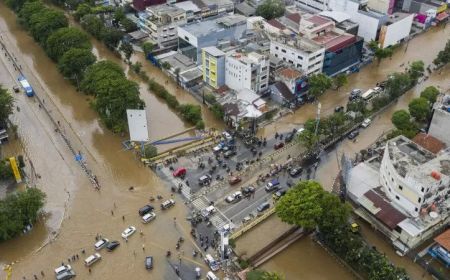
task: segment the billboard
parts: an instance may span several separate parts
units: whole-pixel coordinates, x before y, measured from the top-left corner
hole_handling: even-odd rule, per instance
[[[142,142],[146,142],[149,141],[148,127],[146,115],[146,111],[144,110],[127,109],[127,117],[130,137],[130,141]]]

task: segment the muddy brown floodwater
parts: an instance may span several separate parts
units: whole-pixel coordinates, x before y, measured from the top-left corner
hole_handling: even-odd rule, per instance
[[[132,154],[123,150],[121,144],[122,138],[112,134],[98,122],[97,117],[82,94],[77,92],[58,72],[55,65],[29,35],[18,26],[14,15],[0,1],[0,30],[10,49],[19,59],[31,81],[42,98],[55,105],[54,114],[60,114],[63,127],[73,132],[72,141],[82,143],[78,147],[85,155],[89,167],[98,177],[103,189],[99,193],[94,190],[52,129],[46,117],[32,100],[19,97],[19,101],[36,120],[20,122],[19,134],[22,138],[24,148],[32,158],[40,158],[35,165],[43,178],[39,181],[49,196],[46,210],[50,216],[45,222],[39,223],[31,233],[0,244],[0,264],[20,261],[13,266],[13,279],[29,278],[43,270],[46,275],[52,275],[52,269],[84,248],[89,254],[93,252],[94,237],[98,232],[107,238],[121,240],[120,234],[127,225],[133,225],[144,232],[143,238],[136,234],[112,253],[102,252],[103,260],[94,266],[91,273],[78,261],[71,263],[80,279],[176,279],[164,256],[166,249],[174,251],[176,240],[183,235],[187,241],[183,246],[186,253],[181,262],[197,265],[207,270],[203,263],[189,257],[192,247],[188,234],[190,228],[184,219],[188,210],[177,197],[177,206],[166,212],[157,211],[157,219],[148,225],[141,225],[136,209],[147,203],[151,194],[162,194],[165,198],[170,195],[161,181],[148,169],[142,166]],[[263,266],[284,273],[288,279],[335,279],[336,275],[348,274],[328,258],[322,258],[324,252],[305,238],[298,242]],[[442,30],[437,28],[413,40],[405,54],[402,49],[390,60],[384,61],[379,67],[372,65],[351,76],[349,85],[365,89],[371,87],[388,73],[399,69],[401,63],[421,58],[428,64],[445,43],[443,38],[449,38],[449,28]],[[147,86],[140,81],[141,97],[145,100],[151,130],[150,137],[155,140],[189,128],[166,105],[147,90]],[[308,118],[315,115],[314,105],[307,105],[279,122],[264,129],[261,133],[266,134],[302,123]],[[349,86],[338,92],[330,92],[321,98],[323,114],[331,113],[336,103],[345,103]],[[324,185],[329,186],[328,180],[337,172],[332,156],[318,171],[318,180],[324,179]],[[169,81],[168,89],[183,102],[196,102],[192,97]],[[102,59],[107,58],[126,65],[94,40],[94,52]],[[142,63],[149,75],[163,84],[167,78],[148,63]],[[155,256],[155,269],[149,273],[142,265],[145,255]],[[207,127],[220,127],[210,113],[203,110]],[[380,127],[377,132],[389,127],[389,116],[380,118]],[[348,146],[351,152],[364,143],[360,141],[356,147],[344,142],[343,147]],[[432,77],[426,83],[443,81],[439,78]],[[60,228],[54,225],[65,216]],[[43,137],[35,137],[41,130],[45,130]],[[428,47],[426,52],[419,51],[424,44]],[[57,234],[47,246],[40,247]],[[134,192],[127,191],[130,186],[136,187]],[[405,105],[408,101],[400,101],[398,106]],[[177,217],[177,226],[173,222],[173,217]],[[143,59],[139,54],[132,59]],[[129,73],[132,79],[139,81],[136,77]],[[417,94],[415,89],[408,97]],[[375,139],[372,134],[366,140]],[[442,76],[449,77],[447,70]],[[141,248],[145,243],[145,253]],[[334,267],[329,270],[320,268]]]

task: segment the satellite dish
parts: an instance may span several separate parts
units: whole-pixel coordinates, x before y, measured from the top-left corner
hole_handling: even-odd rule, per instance
[[[437,212],[431,211],[429,214],[429,216],[433,219],[434,219],[438,218],[439,214]]]

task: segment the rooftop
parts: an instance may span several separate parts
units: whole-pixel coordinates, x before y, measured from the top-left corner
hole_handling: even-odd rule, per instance
[[[314,15],[312,16],[307,18],[306,20],[312,23],[316,26],[319,26],[327,24],[332,22],[333,21],[329,19],[318,15]]]
[[[350,19],[350,17],[348,13],[337,11],[322,11],[324,12],[320,12],[319,15],[329,18],[333,19],[335,22],[340,23]]]
[[[256,64],[266,60],[268,58],[267,57],[263,55],[256,52],[249,52],[249,53],[238,51],[240,50],[234,50],[228,53],[227,52],[227,57],[231,57],[245,64],[251,65],[252,64]]]
[[[436,154],[440,151],[445,148],[446,144],[434,137],[428,134],[422,133],[418,133],[412,140],[412,141],[431,152],[435,154]]]
[[[399,21],[404,19],[405,18],[410,16],[414,14],[398,12],[393,13],[394,14],[389,15],[388,19],[387,24],[391,24]]]
[[[298,36],[294,37],[286,36],[275,36],[277,37],[273,37],[273,40],[280,43],[303,51],[307,53],[310,53],[318,51],[323,48],[323,47],[312,40],[304,37]]]
[[[248,4],[246,3],[248,2],[244,2],[237,4],[235,8],[236,8],[236,12],[237,11],[241,14],[245,15],[246,16],[250,16],[255,14],[256,10],[256,9]]]
[[[277,75],[289,80],[293,79],[297,79],[303,77],[304,75],[302,72],[296,69],[285,67],[287,68],[283,68],[277,71]]]
[[[280,81],[278,81],[273,85],[280,93],[286,100],[291,101],[296,99],[296,97],[290,90],[286,85],[286,84]]]
[[[436,242],[442,247],[448,251],[450,251],[450,229],[448,230],[447,230],[443,233],[437,236],[434,240]]]
[[[209,46],[211,47],[207,47],[203,48],[204,51],[211,55],[217,57],[226,55],[225,54],[225,53],[216,47],[214,46]]]
[[[436,155],[403,136],[399,136],[387,142],[387,145],[390,158],[394,167],[400,176],[414,181],[423,185],[428,186],[437,184],[439,180],[432,176],[434,172],[440,173],[439,176],[450,176],[450,150],[445,150]]]
[[[288,15],[285,17],[292,21],[298,24],[299,24],[301,19],[301,15],[298,13],[293,13]]]
[[[199,22],[195,22],[187,24],[179,28],[183,29],[197,37],[203,36],[220,31],[226,28],[234,27],[235,26],[246,25],[246,17],[239,15],[225,15],[227,16],[217,17],[207,20]]]
[[[328,51],[335,52],[355,42],[356,40],[356,36],[347,33],[341,34],[334,31],[332,31],[316,37],[312,40],[325,47]]]
[[[192,11],[194,13],[201,11],[201,10],[194,2],[190,1],[182,1],[184,2],[179,2],[172,4],[175,6],[186,11]]]
[[[168,15],[172,17],[186,12],[182,9],[174,5],[168,4],[159,4],[161,5],[157,5],[151,6],[146,8],[146,11],[151,15],[160,15],[158,16],[164,15]]]
[[[282,23],[275,19],[270,19],[272,20],[267,21],[267,23],[279,29],[284,29],[286,28],[285,25],[282,24]]]

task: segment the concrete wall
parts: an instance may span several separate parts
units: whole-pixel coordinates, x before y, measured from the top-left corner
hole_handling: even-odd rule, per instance
[[[450,113],[446,112],[442,110],[434,110],[433,116],[428,133],[445,143],[449,148],[450,146]]]
[[[383,48],[397,44],[409,36],[411,29],[414,16],[412,13],[403,19],[389,25],[383,26],[380,33],[380,46]]]

